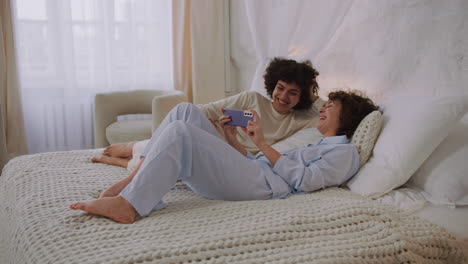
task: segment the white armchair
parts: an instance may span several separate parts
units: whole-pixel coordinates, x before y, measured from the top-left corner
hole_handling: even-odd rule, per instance
[[[148,90],[133,90],[135,91],[112,92],[96,94],[95,99],[94,124],[94,132],[95,148],[101,148],[116,143],[142,140],[150,138],[153,132],[172,108],[179,103],[187,101],[186,97],[182,92],[178,91]],[[126,120],[118,121],[117,116],[127,114],[152,114],[152,120]]]

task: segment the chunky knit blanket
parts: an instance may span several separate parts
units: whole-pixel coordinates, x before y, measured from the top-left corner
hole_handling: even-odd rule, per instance
[[[4,169],[0,179],[0,263],[334,263],[466,263],[467,259],[457,241],[444,229],[393,207],[383,205],[339,188],[332,188],[309,194],[291,196],[286,199],[261,201],[233,202],[203,199],[194,194],[183,184],[177,184],[165,199],[168,208],[153,212],[149,217],[139,219],[133,224],[127,225],[115,223],[108,219],[68,209],[68,205],[74,202],[96,198],[101,190],[128,174],[123,168],[88,162],[91,157],[99,154],[100,150],[88,150],[39,154],[23,156],[10,161]]]

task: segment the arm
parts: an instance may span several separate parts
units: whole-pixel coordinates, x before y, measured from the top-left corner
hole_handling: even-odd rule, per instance
[[[245,110],[251,107],[247,106],[251,105],[254,100],[255,92],[243,92],[236,95],[220,100],[206,104],[200,106],[201,110],[205,113],[206,116],[210,121],[215,122],[219,121],[219,114],[222,108],[232,109]]]
[[[291,159],[282,155],[273,168],[273,171],[286,181],[292,187],[296,190],[308,192],[317,190],[332,186],[337,186],[345,182],[356,173],[359,167],[359,155],[355,147],[349,144],[345,144],[324,152],[319,151],[314,147],[310,147],[304,151],[310,151],[303,156],[308,156],[311,160],[308,165],[300,161]]]
[[[223,128],[225,135],[226,140],[229,144],[243,155],[246,156],[248,153],[245,149],[240,143],[237,138],[237,128],[234,126],[224,124],[232,120],[231,119],[230,117],[223,114],[217,119]],[[225,109],[221,108],[221,113],[223,113]]]
[[[254,120],[248,122],[248,126],[242,129],[250,136],[252,141],[256,144],[263,153],[268,160],[274,165],[275,165],[277,161],[281,156],[281,154],[265,142],[263,131],[260,118],[255,110],[251,110],[254,115]]]

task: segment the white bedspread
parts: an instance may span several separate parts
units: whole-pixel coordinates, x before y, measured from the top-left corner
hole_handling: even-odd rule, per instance
[[[74,202],[96,198],[100,190],[128,174],[125,169],[106,165],[89,163],[89,158],[98,154],[97,150],[48,153],[25,156],[14,159],[4,168],[0,181],[0,263],[242,263],[407,263],[466,263],[466,258],[459,243],[444,229],[391,206],[383,205],[341,189],[333,188],[311,194],[290,196],[286,199],[262,201],[230,202],[203,199],[195,195],[182,184],[178,184],[165,198],[168,207],[128,225],[118,224],[107,219],[68,209],[68,205]]]

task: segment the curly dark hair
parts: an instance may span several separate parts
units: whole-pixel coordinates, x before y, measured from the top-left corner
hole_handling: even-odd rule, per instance
[[[313,68],[312,63],[308,60],[304,61],[300,63],[294,60],[277,57],[271,61],[264,74],[264,82],[267,93],[271,98],[277,82],[280,80],[289,84],[297,84],[301,91],[299,103],[292,108],[296,110],[308,109],[312,106],[311,91],[313,95],[317,95],[319,87],[317,83],[316,78],[319,74],[317,70]]]
[[[340,118],[339,116],[340,124],[336,135],[346,135],[350,140],[358,126],[363,119],[371,112],[380,109],[375,104],[360,91],[345,91],[341,90],[332,92],[328,95],[329,101],[339,101],[341,104]]]

